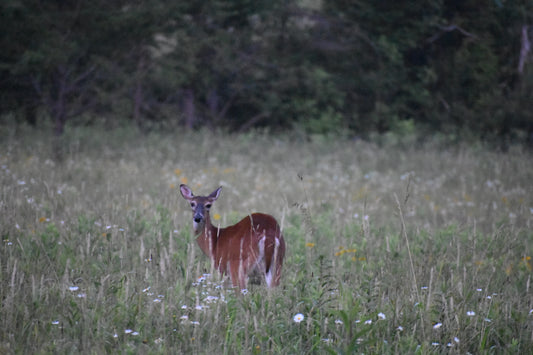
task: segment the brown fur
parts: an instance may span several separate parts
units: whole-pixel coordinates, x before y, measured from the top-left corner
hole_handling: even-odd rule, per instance
[[[182,196],[189,201],[193,210],[193,219],[202,217],[200,221],[194,224],[198,226],[197,232],[197,242],[204,253],[211,258],[214,267],[223,274],[229,274],[233,285],[242,288],[246,288],[247,276],[257,271],[267,279],[269,271],[271,280],[269,287],[274,287],[279,285],[285,251],[285,243],[278,224],[273,216],[261,213],[253,213],[234,225],[223,228],[218,228],[212,225],[209,213],[210,205],[217,199],[220,192],[220,188],[208,196],[194,196],[189,188],[185,185],[180,185]],[[260,246],[264,237],[264,248]]]

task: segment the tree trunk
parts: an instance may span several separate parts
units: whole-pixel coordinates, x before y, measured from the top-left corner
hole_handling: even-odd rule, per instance
[[[194,97],[194,93],[193,89],[187,88],[189,89],[185,89],[183,97],[183,103],[185,119],[185,127],[188,129],[192,129],[194,126],[196,120],[195,109]]]

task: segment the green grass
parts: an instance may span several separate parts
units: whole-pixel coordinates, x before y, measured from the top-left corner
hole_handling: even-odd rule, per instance
[[[68,131],[62,162],[54,161],[53,142],[38,132],[23,128],[2,127],[0,146],[0,287],[0,353],[213,353],[283,353],[529,353],[533,351],[533,301],[531,283],[533,256],[533,169],[531,153],[516,147],[503,154],[478,146],[447,146],[439,142],[382,144],[330,139],[307,141],[290,136],[274,137],[257,133],[237,136],[210,132],[139,135],[126,129],[114,131],[86,128]],[[253,210],[273,214],[283,227],[287,250],[281,287],[271,291],[253,284],[246,295],[235,295],[212,269],[192,237],[190,210],[176,188],[184,181],[197,193],[206,194],[223,185],[222,194],[213,209],[222,225],[232,224]],[[292,320],[298,312],[306,317],[299,324]]]

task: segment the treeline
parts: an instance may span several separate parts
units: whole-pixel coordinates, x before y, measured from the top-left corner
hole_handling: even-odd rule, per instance
[[[0,115],[35,125],[44,120],[52,120],[56,134],[61,135],[67,122],[85,125],[95,121],[118,122],[128,119],[145,129],[158,124],[188,127],[222,127],[240,132],[257,126],[275,129],[297,128],[309,134],[338,133],[363,136],[373,132],[408,133],[416,129],[449,134],[469,132],[481,137],[500,137],[529,140],[533,137],[533,67],[531,43],[533,36],[533,2],[529,0],[431,0],[427,1],[263,0],[204,1],[150,0],[146,1],[82,0],[3,0],[0,5],[0,67]]]

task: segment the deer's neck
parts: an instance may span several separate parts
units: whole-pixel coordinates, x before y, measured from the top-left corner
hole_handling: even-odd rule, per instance
[[[196,240],[202,251],[214,261],[215,255],[216,245],[218,237],[219,232],[218,228],[214,227],[211,222],[210,217],[207,213],[205,220],[205,223],[198,236]]]

